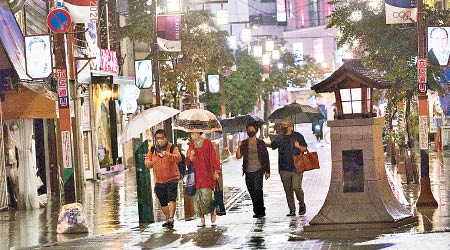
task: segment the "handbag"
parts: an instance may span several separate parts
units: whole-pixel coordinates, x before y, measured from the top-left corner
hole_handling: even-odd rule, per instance
[[[303,153],[294,156],[294,164],[296,168],[298,173],[302,173],[302,172],[320,168],[318,156],[317,152],[312,152],[306,151],[305,155]]]
[[[194,169],[191,164],[191,166],[186,169],[185,174],[183,178],[183,184],[185,188],[185,193],[191,196],[195,195],[196,191],[195,178],[195,173]]]
[[[216,181],[213,195],[213,199],[214,205],[216,208],[216,215],[221,216],[226,215],[226,212],[224,204],[223,196],[223,192],[220,187],[220,185],[218,181]]]

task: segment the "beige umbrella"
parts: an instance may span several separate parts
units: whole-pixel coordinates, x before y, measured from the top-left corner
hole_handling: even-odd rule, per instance
[[[120,143],[124,143],[134,137],[144,132],[154,126],[174,116],[180,112],[179,110],[175,109],[165,106],[159,106],[152,108],[148,109],[142,112],[132,119],[125,127],[120,138]]]
[[[184,111],[179,114],[176,120],[173,125],[173,128],[187,132],[204,132],[208,133],[222,130],[221,126],[215,115],[209,111],[202,109],[190,109]]]

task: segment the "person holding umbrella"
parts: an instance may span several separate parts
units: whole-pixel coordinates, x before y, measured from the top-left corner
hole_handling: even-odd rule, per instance
[[[258,128],[255,121],[251,121],[247,123],[246,128],[247,134],[249,138],[243,141],[238,141],[238,148],[236,152],[236,158],[239,159],[244,157],[242,166],[247,188],[252,200],[254,214],[253,218],[260,218],[265,216],[265,211],[263,195],[263,176],[265,176],[266,181],[270,176],[270,162],[267,149],[263,140],[257,138],[256,135]]]
[[[189,132],[192,140],[189,144],[189,148],[187,152],[186,165],[194,167],[196,191],[194,197],[194,209],[196,213],[201,219],[201,221],[198,227],[205,227],[205,214],[211,214],[211,223],[216,222],[216,208],[212,197],[216,183],[219,179],[219,175],[221,171],[221,166],[212,143],[209,139],[203,137],[201,132]]]
[[[297,171],[294,162],[294,156],[307,151],[307,144],[302,134],[293,131],[293,124],[291,118],[283,118],[280,125],[281,134],[278,135],[272,143],[266,142],[266,146],[272,148],[273,150],[278,149],[279,155],[278,162],[280,175],[283,185],[289,209],[287,216],[296,216],[295,207],[294,192],[299,203],[299,215],[305,214],[306,210],[306,206],[304,202],[304,194],[302,188],[302,183],[303,173]]]

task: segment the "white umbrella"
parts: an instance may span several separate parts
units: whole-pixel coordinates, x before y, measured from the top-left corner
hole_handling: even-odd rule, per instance
[[[182,130],[186,132],[204,132],[208,133],[216,131],[221,131],[222,127],[214,114],[209,111],[201,109],[189,109],[181,112],[173,125],[174,129]]]
[[[148,109],[142,112],[132,119],[125,127],[120,139],[120,143],[124,143],[134,137],[144,132],[154,126],[174,116],[180,112],[179,110],[175,109],[165,106],[159,106],[152,108]]]

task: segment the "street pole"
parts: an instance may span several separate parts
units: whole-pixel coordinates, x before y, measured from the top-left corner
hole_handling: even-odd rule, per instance
[[[74,173],[72,158],[72,139],[69,100],[70,94],[67,74],[66,59],[65,40],[64,38],[65,34],[61,33],[54,33],[54,43],[55,65],[55,75],[57,80],[58,92],[59,118],[60,122],[59,123],[61,135],[61,140],[59,151],[62,152],[62,174],[64,186],[64,191],[65,203],[72,203],[76,201],[76,193]]]
[[[221,113],[222,119],[226,118],[226,99],[223,75],[219,70],[219,79],[220,93]],[[222,151],[222,160],[224,161],[228,160],[231,154],[228,148],[227,136],[227,132],[223,132]]]
[[[427,89],[426,78],[427,66],[426,43],[426,30],[423,0],[418,0],[417,21],[418,45],[418,56],[417,65],[419,78],[418,81],[419,94],[418,99],[419,127],[419,140],[420,148],[421,170],[421,177],[420,181],[421,185],[421,191],[416,206],[430,206],[437,207],[438,204],[433,195],[431,189],[431,185],[429,175],[429,154],[428,131],[429,126]]]
[[[152,11],[154,15],[153,37],[153,65],[152,69],[154,78],[155,90],[155,94],[156,104],[157,106],[161,105],[160,92],[160,88],[159,67],[159,49],[157,39],[157,0],[153,0],[152,5]]]

